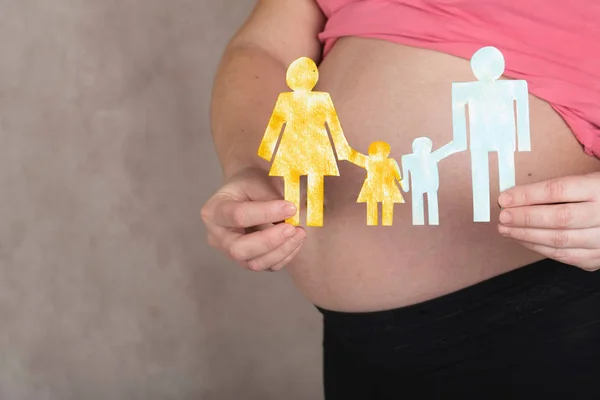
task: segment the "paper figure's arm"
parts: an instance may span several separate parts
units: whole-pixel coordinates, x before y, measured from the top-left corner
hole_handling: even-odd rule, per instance
[[[366,168],[367,161],[369,157],[351,148],[349,150],[349,154],[347,160],[352,163],[360,167],[365,168]]]
[[[404,178],[401,182],[402,189],[406,192],[410,192],[410,175],[409,177],[410,170],[408,166],[409,162],[407,156],[403,156],[401,160],[403,173],[401,174]]]
[[[348,160],[353,152],[346,139],[340,122],[332,100],[328,93],[323,93],[325,101],[323,105],[326,112],[326,122],[329,129],[337,156],[339,160]]]
[[[281,93],[278,97],[277,101],[260,145],[258,151],[258,156],[268,161],[270,161],[272,157],[283,126],[285,122],[285,99]]]
[[[399,165],[398,164],[396,161],[397,160],[392,160],[392,164],[394,169],[394,176],[400,183],[402,180],[402,176]]]
[[[326,97],[327,119],[327,124],[330,131],[336,152],[339,160],[346,160],[354,164],[365,169],[368,157],[357,151],[351,148],[346,139],[330,95],[327,93],[323,93]]]
[[[517,133],[518,151],[531,151],[530,134],[529,98],[528,86],[526,81],[523,80],[514,82],[516,107]]]
[[[432,153],[432,155],[437,162],[444,158],[456,153],[467,150],[467,131],[466,106],[468,99],[468,84],[460,83],[452,83],[452,111],[453,133],[453,140]]]
[[[431,157],[435,160],[436,163],[449,156],[455,153],[466,150],[467,149],[459,149],[455,141],[452,141],[431,153]]]

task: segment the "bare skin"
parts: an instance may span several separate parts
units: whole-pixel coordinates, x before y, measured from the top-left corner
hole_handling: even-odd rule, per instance
[[[490,223],[473,223],[472,214],[470,164],[468,151],[440,161],[439,226],[412,226],[410,202],[395,205],[393,227],[372,227],[365,224],[366,206],[355,201],[364,178],[364,170],[349,163],[340,162],[340,177],[325,178],[325,219],[322,228],[295,228],[291,239],[283,234],[288,224],[269,224],[286,219],[278,178],[267,178],[268,164],[262,164],[255,155],[278,92],[285,91],[285,69],[296,57],[307,56],[319,61],[319,47],[315,37],[325,21],[312,0],[263,1],[239,36],[233,40],[217,80],[213,105],[213,133],[227,183],[202,209],[212,245],[230,254],[244,266],[253,270],[280,269],[285,266],[299,288],[310,301],[325,308],[344,311],[370,311],[405,306],[440,296],[541,259],[541,255],[498,233],[497,225],[500,208],[495,208]],[[401,156],[411,152],[412,139],[425,135],[433,140],[435,150],[452,139],[451,82],[474,80],[468,61],[441,53],[402,46],[388,42],[350,37],[340,40],[320,67],[320,79],[316,89],[330,92],[348,141],[353,148],[364,153],[373,140],[382,140],[392,145],[390,157],[400,160]],[[530,96],[532,153],[516,153],[517,185],[569,175],[581,175],[600,170],[600,161],[584,154],[568,127],[546,102]],[[496,162],[492,153],[490,167],[493,188],[492,199],[498,198]],[[234,118],[226,111],[234,102],[245,102],[246,111]],[[260,225],[260,231],[247,234],[240,228]],[[289,13],[306,16],[295,21],[280,17]]]

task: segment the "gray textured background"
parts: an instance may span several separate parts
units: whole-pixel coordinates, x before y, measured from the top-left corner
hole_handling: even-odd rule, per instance
[[[295,290],[286,274],[254,274],[239,269],[207,246],[198,211],[220,182],[220,173],[209,132],[207,116],[213,76],[224,45],[252,8],[252,0],[0,0],[0,400],[191,399],[321,399],[321,339],[319,315]]]

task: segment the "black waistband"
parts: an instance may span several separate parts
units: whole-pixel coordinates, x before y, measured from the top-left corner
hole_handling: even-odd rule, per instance
[[[344,312],[327,310],[317,306],[328,325],[339,328],[343,331],[358,333],[380,330],[399,329],[405,331],[451,319],[455,322],[463,316],[471,321],[476,317],[500,323],[524,316],[533,314],[578,297],[600,292],[600,272],[589,272],[548,259],[546,259],[487,280],[477,284],[443,296],[417,304],[396,309],[371,312]]]

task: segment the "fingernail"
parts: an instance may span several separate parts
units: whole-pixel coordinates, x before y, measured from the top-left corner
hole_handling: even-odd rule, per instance
[[[506,224],[507,224],[511,223],[513,219],[512,214],[507,211],[502,211],[500,214],[499,219],[501,223]]]
[[[295,227],[289,225],[285,227],[283,233],[286,238],[288,238],[292,237],[295,233],[296,230]]]
[[[507,193],[501,193],[498,199],[498,205],[502,208],[507,206],[513,203],[513,196]]]
[[[284,213],[291,216],[295,215],[297,210],[295,206],[291,204],[286,204],[283,208]]]

